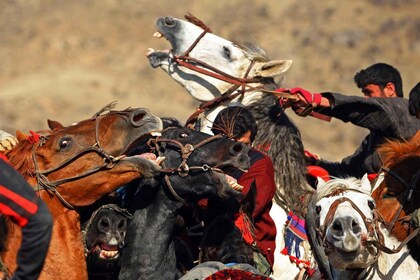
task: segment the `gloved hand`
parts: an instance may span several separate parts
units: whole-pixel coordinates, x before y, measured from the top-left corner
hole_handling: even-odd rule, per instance
[[[310,104],[314,107],[321,105],[322,95],[318,93],[312,93],[304,89],[297,87],[295,88],[286,89],[284,88],[279,88],[274,91],[281,92],[285,92],[290,93],[293,95],[297,95],[300,101],[304,103],[304,105]]]
[[[16,138],[12,135],[4,131],[0,130],[0,152],[4,152],[13,148],[18,142]]]

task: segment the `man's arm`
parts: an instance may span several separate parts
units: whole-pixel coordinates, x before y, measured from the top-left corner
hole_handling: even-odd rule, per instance
[[[243,193],[246,194],[249,190],[252,183],[255,179],[257,189],[257,193],[256,204],[253,214],[253,218],[260,217],[267,210],[267,206],[270,205],[275,194],[276,190],[274,179],[274,171],[273,166],[271,160],[267,157],[262,157],[260,160],[256,161],[248,171],[242,175],[238,181],[238,183],[244,187]]]

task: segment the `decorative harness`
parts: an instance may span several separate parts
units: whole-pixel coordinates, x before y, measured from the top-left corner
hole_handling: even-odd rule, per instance
[[[162,162],[162,167],[164,168],[160,171],[165,174],[165,184],[170,191],[173,196],[180,202],[185,203],[187,200],[178,195],[170,181],[170,175],[177,175],[181,177],[187,177],[190,171],[196,170],[204,172],[212,171],[222,173],[224,172],[217,166],[212,167],[207,164],[204,164],[200,166],[189,166],[187,162],[191,154],[197,149],[201,147],[210,142],[223,137],[222,135],[216,135],[205,139],[194,145],[189,143],[184,145],[180,142],[176,140],[172,139],[163,138],[159,137],[150,139],[148,143],[152,150],[156,150],[159,156],[165,157],[161,149],[164,148],[160,143],[167,143],[179,147],[182,160],[180,165],[177,167],[166,167],[164,162]],[[164,131],[171,129],[175,128],[169,128]]]
[[[39,170],[39,167],[36,155],[36,149],[44,144],[49,138],[45,136],[40,136],[37,147],[34,143],[32,150],[32,157],[35,168],[35,174],[37,181],[37,191],[44,190],[57,196],[64,206],[74,211],[75,207],[65,200],[63,196],[58,192],[57,188],[63,184],[81,179],[103,170],[108,170],[113,168],[115,164],[125,157],[125,155],[115,157],[107,153],[102,147],[99,140],[99,129],[100,119],[104,116],[100,114],[105,110],[101,110],[92,117],[92,120],[95,120],[95,142],[93,145],[82,150],[78,153],[70,157],[55,167],[45,170]],[[47,177],[48,175],[65,167],[84,155],[90,153],[97,153],[103,160],[103,164],[94,167],[83,173],[73,176],[53,181],[50,181]],[[125,111],[119,112],[115,111],[113,112],[125,116],[129,114]]]

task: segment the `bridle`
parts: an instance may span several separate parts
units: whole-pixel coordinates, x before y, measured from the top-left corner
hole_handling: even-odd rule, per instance
[[[192,153],[197,149],[215,140],[224,137],[221,135],[215,135],[205,139],[194,145],[189,143],[185,144],[185,145],[178,141],[173,139],[169,139],[160,137],[155,138],[151,138],[148,143],[152,150],[155,149],[159,156],[165,157],[163,151],[162,153],[162,148],[166,148],[161,144],[166,143],[178,147],[182,159],[180,165],[176,167],[166,167],[164,160],[162,163],[162,168],[161,172],[165,175],[165,184],[170,191],[173,196],[180,202],[185,203],[187,200],[178,195],[171,182],[170,181],[170,176],[177,175],[183,178],[187,177],[191,171],[196,171],[207,172],[214,171],[212,172],[224,173],[217,165],[212,167],[207,164],[206,163],[200,166],[189,166],[187,162]],[[169,128],[165,130],[172,129],[174,128]]]
[[[224,102],[233,100],[235,98],[242,95],[246,92],[261,88],[260,86],[256,87],[250,86],[251,83],[257,83],[261,81],[261,78],[257,77],[251,78],[247,78],[250,72],[255,63],[254,59],[251,61],[245,73],[244,77],[235,77],[201,60],[189,56],[190,52],[194,49],[201,39],[208,33],[212,33],[211,29],[202,22],[195,18],[196,23],[187,18],[191,22],[197,25],[197,21],[199,22],[199,26],[204,30],[195,40],[187,50],[181,55],[173,55],[171,52],[169,57],[171,64],[176,64],[213,78],[232,84],[232,86],[225,92],[219,96],[209,101],[201,103],[198,109],[186,120],[186,126],[193,124],[197,121],[198,117],[202,112],[207,111],[215,107]]]
[[[100,144],[99,137],[99,128],[100,120],[104,115],[97,113],[92,118],[95,122],[95,144],[80,151],[76,154],[68,158],[56,166],[46,170],[40,170],[39,167],[36,155],[36,149],[44,144],[48,140],[48,136],[41,136],[37,144],[32,146],[32,157],[35,169],[35,175],[37,182],[37,186],[35,187],[37,191],[44,190],[57,196],[59,200],[63,203],[63,205],[72,210],[75,210],[75,207],[65,200],[63,196],[59,193],[57,189],[60,185],[80,179],[91,175],[103,170],[108,170],[113,168],[117,162],[118,162],[125,156],[123,155],[115,157],[107,153]],[[103,163],[90,169],[83,173],[73,176],[52,181],[49,180],[47,176],[65,167],[84,155],[89,154],[90,153],[96,153],[103,159]],[[115,111],[114,113],[126,116],[128,114],[124,111],[118,112]]]
[[[318,241],[326,247],[328,248],[330,245],[326,238],[326,231],[333,221],[335,213],[338,207],[341,203],[348,202],[352,207],[361,217],[364,223],[367,230],[367,236],[366,241],[367,247],[372,246],[377,248],[376,254],[374,258],[373,263],[377,261],[379,257],[380,251],[390,254],[398,253],[406,244],[410,240],[416,236],[419,231],[418,229],[411,234],[396,248],[390,248],[385,245],[385,239],[383,234],[380,228],[380,222],[384,223],[379,213],[375,210],[373,210],[373,219],[369,219],[352,200],[346,197],[341,197],[333,202],[330,207],[328,211],[325,219],[323,225],[319,225],[316,229]],[[339,189],[337,193],[337,190],[324,197],[337,195],[338,192],[353,191],[363,193],[356,189]],[[319,216],[318,220],[317,224],[319,224]]]

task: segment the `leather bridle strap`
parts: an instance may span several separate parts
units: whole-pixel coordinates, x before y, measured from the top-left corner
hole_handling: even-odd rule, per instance
[[[69,209],[74,210],[75,208],[63,198],[56,188],[61,185],[70,182],[83,178],[98,172],[105,169],[110,169],[114,167],[116,163],[125,156],[114,157],[110,155],[105,152],[100,144],[99,137],[99,126],[100,116],[95,117],[95,143],[94,145],[83,150],[59,164],[58,166],[48,169],[49,170],[40,171],[35,151],[35,144],[32,148],[32,156],[35,168],[35,174],[37,181],[38,190],[45,190],[51,192],[56,195],[63,204]],[[75,161],[79,158],[84,155],[92,152],[96,153],[103,158],[103,164],[96,166],[85,172],[74,176],[53,181],[51,181],[47,178],[48,174],[52,173],[66,166]],[[42,140],[39,145],[43,145]]]
[[[176,174],[181,177],[188,177],[190,170],[196,170],[204,172],[212,171],[217,172],[223,173],[223,171],[216,166],[215,167],[211,167],[205,163],[201,166],[188,166],[187,162],[190,155],[198,148],[203,146],[208,143],[224,136],[220,135],[215,135],[205,139],[194,145],[188,143],[184,145],[177,140],[161,138],[151,139],[149,140],[149,144],[154,143],[155,148],[159,155],[163,156],[158,143],[170,143],[180,147],[181,154],[182,160],[181,164],[176,168],[167,168],[164,162],[161,164],[163,168],[160,172],[165,173],[165,184],[173,196],[179,201],[184,204],[187,201],[178,194],[172,185],[170,181],[170,176]]]

